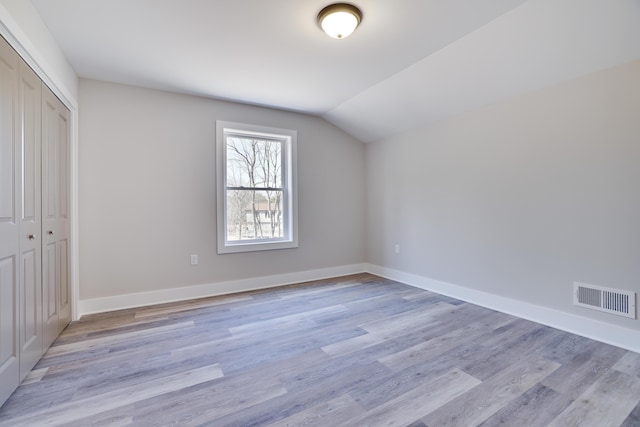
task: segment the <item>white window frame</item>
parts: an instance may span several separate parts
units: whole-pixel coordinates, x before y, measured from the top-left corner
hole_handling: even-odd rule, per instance
[[[249,124],[216,120],[216,167],[217,217],[217,254],[223,254],[294,248],[298,247],[298,232],[297,185],[297,131]],[[282,178],[283,196],[283,237],[276,239],[261,239],[241,241],[227,241],[227,158],[226,135],[229,133],[260,137],[267,139],[277,139],[283,142]]]

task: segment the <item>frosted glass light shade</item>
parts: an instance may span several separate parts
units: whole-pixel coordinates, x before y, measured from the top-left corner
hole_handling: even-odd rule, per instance
[[[340,39],[348,37],[357,27],[360,23],[361,19],[361,13],[359,9],[353,5],[342,3],[336,3],[328,6],[321,10],[318,16],[318,23],[326,34],[333,38]]]

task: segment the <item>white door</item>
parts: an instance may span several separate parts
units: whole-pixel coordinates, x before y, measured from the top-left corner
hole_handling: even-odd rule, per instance
[[[19,79],[19,92],[20,134],[20,155],[22,162],[22,183],[20,227],[20,251],[21,255],[20,286],[20,372],[22,379],[27,375],[43,354],[42,299],[41,254],[42,247],[41,196],[41,104],[42,82],[28,66],[21,60]]]
[[[42,121],[42,200],[43,220],[42,224],[43,244],[43,274],[45,337],[45,346],[49,346],[71,319],[70,279],[69,274],[70,229],[69,212],[69,112],[53,93],[43,84]]]
[[[19,284],[19,219],[20,193],[19,182],[14,178],[20,175],[20,164],[18,156],[18,145],[15,137],[18,124],[15,106],[18,99],[18,89],[19,57],[7,43],[0,36],[0,406],[18,385],[20,380],[18,330]]]

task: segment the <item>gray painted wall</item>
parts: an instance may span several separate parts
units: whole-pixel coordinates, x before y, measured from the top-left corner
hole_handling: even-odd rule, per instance
[[[79,90],[80,115],[79,138],[79,200],[80,298],[86,299],[303,271],[361,263],[365,261],[364,236],[364,145],[322,119],[300,114],[114,84],[81,79]],[[215,123],[217,119],[298,130],[299,248],[275,251],[220,255],[216,254],[215,171]],[[190,266],[190,254],[199,254],[199,266]]]
[[[366,152],[367,200],[367,258],[370,263],[640,330],[640,322],[574,307],[571,303],[572,282],[578,281],[640,292],[640,60],[446,120],[425,128],[369,145]],[[395,243],[401,244],[400,254],[393,253]]]

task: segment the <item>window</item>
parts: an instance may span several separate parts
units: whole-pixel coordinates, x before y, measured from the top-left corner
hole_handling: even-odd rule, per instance
[[[298,247],[297,228],[296,172],[296,131],[237,123],[216,121],[217,139],[216,143],[217,169],[217,210],[218,254],[290,248]]]

